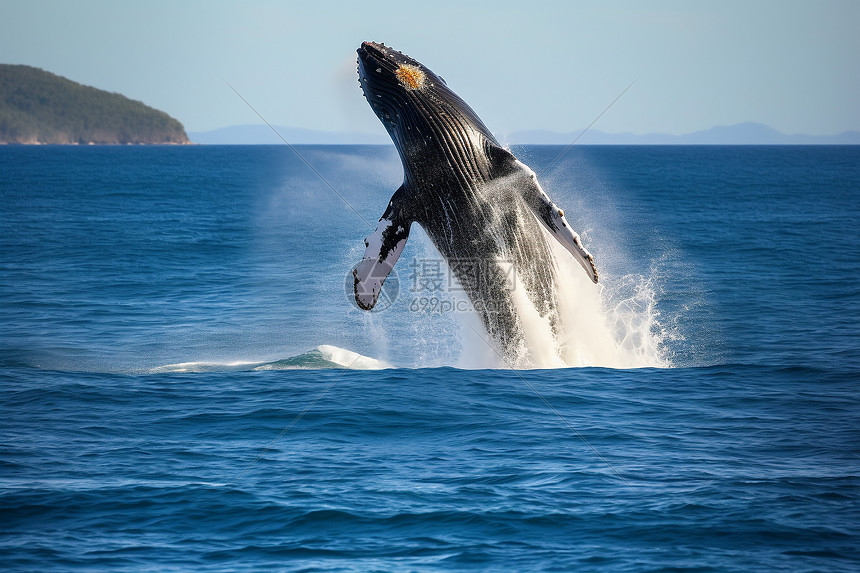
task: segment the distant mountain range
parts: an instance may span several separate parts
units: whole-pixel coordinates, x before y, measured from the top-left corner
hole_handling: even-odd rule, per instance
[[[730,126],[721,126],[684,135],[616,133],[608,133],[597,130],[588,130],[576,143],[583,145],[810,145],[818,144],[831,145],[860,144],[860,132],[849,131],[836,135],[817,136],[798,134],[783,134],[764,124],[748,122]],[[283,144],[283,140],[266,125],[237,125],[209,131],[188,133],[192,142],[200,144]],[[278,132],[289,144],[391,144],[387,134],[371,134],[319,131],[275,126]],[[574,141],[581,132],[564,133],[542,130],[529,130],[496,135],[502,143],[566,145]]]
[[[284,140],[292,144],[390,144],[391,140],[385,133],[379,134],[368,134],[341,132],[331,132],[275,126],[278,135],[266,124],[254,124],[252,125],[237,125],[204,132],[189,132],[189,137],[193,143],[202,144],[229,144],[236,145],[253,144],[284,144]]]
[[[816,136],[800,134],[784,134],[764,124],[749,122],[728,126],[720,126],[683,135],[618,133],[612,134],[590,129],[578,140],[578,144],[591,145],[602,144],[688,145],[773,145],[860,144],[860,131],[847,131],[837,135]],[[557,144],[566,145],[575,140],[579,133],[560,133],[548,131],[535,130],[511,133],[508,139],[511,143],[524,144]]]

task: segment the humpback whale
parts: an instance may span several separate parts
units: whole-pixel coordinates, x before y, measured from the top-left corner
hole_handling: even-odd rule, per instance
[[[558,328],[557,270],[544,229],[572,255],[595,284],[599,280],[593,258],[569,224],[563,212],[542,189],[534,172],[499,143],[471,108],[447,86],[445,81],[419,62],[383,44],[364,42],[358,50],[358,79],[366,99],[392,138],[403,164],[404,182],[394,193],[374,232],[364,240],[366,248],[363,258],[353,270],[355,300],[360,309],[373,309],[383,284],[404,248],[413,222],[421,226],[448,264],[491,336],[507,359],[516,361],[523,351],[524,330],[515,306],[515,297],[525,294],[543,318],[548,319],[554,331]]]

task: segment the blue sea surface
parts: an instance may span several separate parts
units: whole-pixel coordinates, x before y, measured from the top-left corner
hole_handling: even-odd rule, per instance
[[[596,257],[608,319],[622,306],[641,319],[624,332],[656,343],[650,358],[664,367],[523,369],[458,367],[477,350],[463,336],[463,317],[417,305],[413,262],[438,257],[419,228],[398,263],[399,289],[385,312],[365,313],[350,303],[351,270],[403,174],[391,146],[305,146],[298,149],[325,182],[286,146],[78,147],[0,147],[0,568],[10,571],[860,571],[860,146],[574,147],[542,174],[564,147],[527,145],[513,151],[536,172]]]

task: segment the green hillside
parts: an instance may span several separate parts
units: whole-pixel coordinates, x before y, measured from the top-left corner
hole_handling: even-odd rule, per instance
[[[182,124],[165,113],[121,95],[83,85],[31,66],[0,64],[0,143],[46,144],[180,144],[189,142]]]

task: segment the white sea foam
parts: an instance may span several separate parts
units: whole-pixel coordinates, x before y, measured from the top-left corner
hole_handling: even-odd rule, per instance
[[[363,355],[346,349],[331,345],[320,345],[313,351],[288,358],[272,361],[250,361],[246,360],[236,361],[198,361],[169,364],[149,369],[147,372],[151,374],[170,373],[195,373],[214,372],[282,370],[310,369],[339,367],[360,370],[371,370],[393,368],[388,362]]]
[[[554,240],[550,244],[556,261],[559,280],[558,290],[559,308],[562,325],[555,340],[559,354],[566,366],[595,366],[615,368],[669,367],[661,347],[662,339],[658,318],[656,293],[652,278],[638,275],[618,276],[604,275],[601,284],[594,285],[574,260]]]
[[[524,330],[524,340],[515,358],[504,358],[489,345],[493,343],[475,313],[460,313],[462,353],[458,366],[468,368],[494,368],[501,367],[534,368],[595,367],[622,368],[667,367],[671,364],[664,355],[653,278],[636,275],[618,277],[606,276],[595,286],[566,250],[547,234],[556,269],[559,322],[554,330],[549,317],[541,316],[522,286],[514,289],[514,305]]]
[[[195,373],[212,372],[235,371],[247,370],[252,366],[260,363],[255,361],[239,361],[223,362],[213,361],[209,362],[205,361],[194,361],[163,365],[149,369],[147,372],[151,374],[168,373]]]
[[[330,345],[321,345],[316,349],[321,352],[326,359],[334,363],[347,368],[361,370],[371,370],[393,368],[392,365],[382,360],[376,359],[345,349]]]

